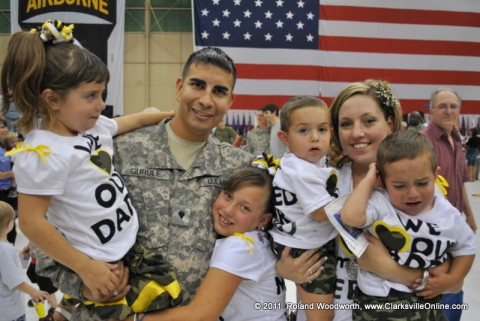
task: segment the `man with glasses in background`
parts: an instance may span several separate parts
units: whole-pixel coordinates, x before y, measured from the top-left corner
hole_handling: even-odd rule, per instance
[[[430,101],[430,120],[429,124],[422,132],[434,145],[435,151],[441,171],[440,173],[447,181],[449,185],[447,188],[447,198],[459,211],[465,214],[468,225],[476,232],[476,225],[472,210],[469,203],[464,183],[469,180],[465,158],[461,143],[461,138],[455,126],[457,123],[461,107],[461,97],[455,90],[447,88],[441,88],[432,93]],[[442,303],[447,303],[451,306],[452,304],[463,303],[463,290],[459,292],[451,294],[444,294]],[[445,309],[444,311],[449,321],[459,321],[460,319],[462,310]]]

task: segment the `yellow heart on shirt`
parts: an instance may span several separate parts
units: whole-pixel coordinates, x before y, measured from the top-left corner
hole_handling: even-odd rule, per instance
[[[110,154],[107,151],[103,150],[97,150],[95,153],[91,154],[90,159],[91,162],[97,167],[103,171],[109,176],[111,175],[112,163],[112,158]]]
[[[391,226],[386,223],[382,221],[376,221],[373,225],[373,229],[377,236],[388,250],[396,252],[404,252],[410,248],[411,241],[411,237],[405,230],[402,226]]]

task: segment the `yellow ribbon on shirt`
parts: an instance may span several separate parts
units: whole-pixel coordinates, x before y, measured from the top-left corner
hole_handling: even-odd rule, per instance
[[[20,152],[28,151],[32,151],[37,153],[41,159],[44,164],[48,163],[47,162],[46,157],[47,156],[51,154],[51,148],[45,145],[38,145],[34,147],[31,146],[24,143],[25,142],[21,142],[17,144],[16,148],[5,153],[5,156],[9,156]]]
[[[255,241],[252,237],[244,235],[243,233],[239,233],[235,232],[237,233],[233,233],[233,236],[238,237],[242,239],[246,242],[250,252],[250,254],[253,254],[253,246],[256,242]]]
[[[135,313],[140,313],[146,311],[147,309],[154,300],[165,292],[167,292],[173,299],[177,299],[181,292],[181,288],[179,283],[176,279],[169,284],[164,286],[153,280],[151,280],[143,287],[134,302],[130,305],[130,309]],[[93,305],[96,307],[111,306],[122,305],[129,306],[126,297],[114,302],[106,303],[95,302],[87,300],[83,301],[85,305]],[[65,294],[64,295],[67,299],[71,298]]]
[[[177,299],[181,292],[181,288],[179,282],[176,280],[165,286],[160,285],[160,284],[153,280],[152,280],[147,283],[131,306],[131,310],[136,313],[144,312],[151,303],[159,296],[166,291],[173,299]]]

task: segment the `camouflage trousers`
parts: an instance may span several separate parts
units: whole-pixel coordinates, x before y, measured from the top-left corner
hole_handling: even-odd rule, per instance
[[[79,302],[78,300],[71,299],[70,304],[81,303],[77,308],[75,320],[121,320],[134,313],[148,312],[165,309],[179,305],[182,301],[182,292],[173,268],[159,253],[154,253],[136,245],[129,252],[124,259],[125,264],[129,269],[129,284],[131,288],[126,297],[116,302],[102,304],[90,301]]]
[[[324,263],[322,272],[321,272],[319,277],[312,281],[300,285],[306,292],[314,294],[331,294],[334,292],[335,280],[336,256],[336,244],[335,239],[332,239],[323,246],[319,248],[324,250],[322,257],[328,257],[327,261]],[[272,241],[272,246],[275,253],[279,260],[285,247],[285,246]],[[302,249],[298,249],[292,248],[290,254],[291,257],[295,258],[299,256],[307,250]]]
[[[387,297],[383,297],[369,296],[365,294],[357,287],[354,297],[354,302],[358,304],[358,309],[353,310],[353,321],[374,321],[372,320],[392,321],[448,321],[443,312],[438,306],[440,305],[441,295],[431,299],[426,299],[419,297],[414,293],[407,293],[391,289]],[[378,306],[373,307],[374,303]]]

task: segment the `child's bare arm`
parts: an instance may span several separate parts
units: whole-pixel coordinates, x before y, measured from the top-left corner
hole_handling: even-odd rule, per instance
[[[376,165],[373,163],[369,165],[369,169],[366,175],[354,189],[347,199],[343,206],[340,214],[343,223],[353,227],[363,227],[366,222],[366,211],[369,199],[372,193],[377,186],[377,176]]]
[[[328,221],[328,218],[326,213],[324,209],[324,207],[322,207],[312,212],[310,215],[312,218],[318,221]]]
[[[115,121],[117,122],[118,128],[116,135],[119,135],[123,133],[137,129],[142,127],[156,124],[162,120],[169,117],[174,117],[175,113],[173,111],[169,112],[143,112],[131,114],[114,118]]]
[[[19,227],[31,242],[48,256],[54,260],[62,264],[76,272],[87,286],[96,294],[99,292],[105,295],[114,292],[118,277],[111,271],[118,266],[116,265],[93,260],[83,253],[74,248],[52,224],[46,219],[45,215],[50,203],[50,196],[45,196],[29,195],[20,193],[18,197],[19,199],[18,211],[19,215]]]
[[[40,302],[44,300],[49,296],[48,292],[39,290],[35,288],[24,282],[22,283],[16,287],[16,289],[27,294],[31,297],[34,302]]]

